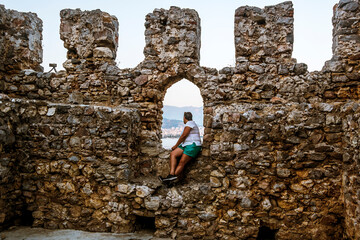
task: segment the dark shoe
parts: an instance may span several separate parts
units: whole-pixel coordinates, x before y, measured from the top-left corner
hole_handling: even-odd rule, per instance
[[[160,176],[159,175],[159,179],[163,182],[166,182],[173,181],[177,179],[177,176],[175,175],[169,175],[165,178],[164,178]]]
[[[178,179],[179,178],[175,175],[172,175],[163,180],[166,181],[173,181]]]

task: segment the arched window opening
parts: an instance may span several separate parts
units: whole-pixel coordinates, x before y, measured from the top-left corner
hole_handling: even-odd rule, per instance
[[[204,133],[203,118],[203,100],[199,89],[196,85],[185,79],[182,80],[174,84],[168,89],[164,98],[163,107],[163,118],[161,130],[162,130],[162,147],[166,149],[171,149],[171,147],[175,145],[181,134],[184,128],[183,117],[184,112],[192,112],[193,118],[200,130],[201,139]]]

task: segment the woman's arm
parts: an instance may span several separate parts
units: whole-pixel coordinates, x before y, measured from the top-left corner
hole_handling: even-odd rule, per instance
[[[187,137],[189,134],[191,130],[191,128],[189,127],[185,127],[183,132],[181,136],[179,138],[177,142],[172,148],[172,150],[176,149]]]

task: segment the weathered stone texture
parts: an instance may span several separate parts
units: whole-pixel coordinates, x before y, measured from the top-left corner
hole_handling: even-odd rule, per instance
[[[200,18],[194,10],[172,7],[168,10],[156,9],[146,16],[144,60],[134,69],[118,69],[114,63],[118,35],[116,18],[100,11],[62,10],[61,36],[68,51],[68,59],[64,64],[66,70],[58,73],[45,73],[26,70],[18,72],[1,72],[0,79],[1,105],[0,109],[1,193],[0,205],[4,210],[0,214],[1,227],[5,227],[20,217],[24,209],[32,214],[34,226],[50,228],[69,228],[96,231],[129,232],[136,230],[138,216],[153,218],[157,236],[184,239],[256,239],[264,227],[274,230],[278,239],[356,239],[360,237],[359,224],[359,146],[358,142],[360,88],[358,81],[359,61],[356,57],[359,51],[357,42],[359,13],[358,1],[341,0],[334,10],[334,55],[319,72],[308,72],[306,65],[291,58],[293,39],[293,10],[291,1],[262,9],[251,7],[239,7],[235,13],[235,32],[236,66],[217,69],[199,66],[200,50]],[[184,179],[176,187],[167,188],[158,181],[157,176],[168,174],[169,151],[161,148],[162,104],[167,88],[184,77],[199,87],[204,103],[204,139],[202,154],[187,167]]]
[[[111,187],[115,187],[115,181],[127,181],[134,176],[137,170],[136,161],[137,155],[140,118],[136,109],[104,107],[100,106],[82,105],[54,104],[45,102],[16,99],[11,99],[2,94],[1,104],[2,118],[5,122],[2,127],[1,149],[3,154],[1,160],[1,183],[0,188],[2,192],[1,198],[2,210],[2,223],[12,218],[15,213],[21,215],[20,209],[13,209],[18,201],[26,201],[19,206],[27,206],[26,210],[31,211],[34,218],[34,225],[52,227],[58,226],[55,219],[59,218],[58,214],[63,214],[74,211],[71,216],[78,217],[76,210],[81,208],[72,205],[76,200],[81,205],[89,204],[97,209],[102,205],[100,198],[86,199],[98,188],[97,184],[107,186],[104,191]],[[14,144],[16,138],[16,147],[21,154],[13,154],[9,145]],[[81,227],[81,223],[73,224],[73,228]],[[15,161],[10,157],[16,157],[18,166],[14,165]],[[15,200],[14,198],[22,192],[21,198]],[[74,198],[74,193],[82,194]],[[71,208],[66,211],[68,203]],[[50,198],[57,199],[54,203]],[[87,229],[92,228],[92,223]],[[21,177],[17,175],[21,172]],[[41,182],[36,181],[41,178]],[[10,200],[15,202],[5,202]]]
[[[175,64],[194,63],[199,63],[200,57],[200,19],[196,11],[189,9],[183,9],[176,7],[172,7],[168,10],[160,9],[155,9],[153,13],[149,13],[146,17],[145,28],[145,39],[146,45],[144,49],[145,59],[149,61],[144,63],[150,68],[157,68],[162,71]],[[162,64],[156,64],[150,61],[153,60],[158,61]]]
[[[360,58],[359,54],[360,50],[359,25],[358,19],[359,19],[359,1],[349,1],[341,0],[334,9],[333,23],[334,27],[333,42],[333,49],[334,57],[338,60],[346,59],[353,60],[359,60]]]
[[[339,161],[342,157],[341,138],[341,118],[337,116],[337,107],[331,104],[325,106],[313,104],[289,103],[285,105],[260,103],[258,104],[232,104],[226,107],[218,106],[212,109],[213,117],[219,121],[212,130],[210,135],[213,139],[210,146],[210,150],[212,161],[217,168],[218,180],[228,179],[230,184],[212,186],[218,191],[226,193],[226,199],[238,202],[237,214],[241,216],[253,214],[261,216],[261,223],[279,230],[278,239],[288,239],[295,228],[302,232],[302,238],[311,239],[314,235],[319,236],[323,235],[323,239],[340,238],[342,230],[331,225],[335,222],[341,221],[343,204],[337,200],[341,197],[341,165]],[[291,223],[288,227],[280,226],[285,215]],[[223,200],[221,208],[230,211],[232,206]],[[250,216],[247,223],[253,226],[257,225]],[[307,232],[306,229],[314,229],[316,232]],[[322,207],[325,200],[327,208]],[[229,223],[224,221],[224,228]],[[324,119],[335,119],[328,122]],[[333,220],[326,222],[328,217]],[[298,239],[294,236],[289,239]]]
[[[74,10],[70,9],[65,9],[60,12],[61,19],[60,32],[60,36],[64,43],[64,47],[68,49],[67,57],[68,59],[64,64],[64,68],[69,69],[69,70],[78,64],[83,60],[89,58],[98,58],[110,60],[115,60],[118,43],[118,23],[117,18],[99,10],[89,11],[82,11],[79,9]]]
[[[333,56],[332,61],[327,62],[325,69],[332,72],[332,80],[337,86],[336,92],[344,98],[359,98],[360,92],[358,82],[360,78],[359,72],[360,50],[359,27],[360,14],[359,13],[360,8],[359,1],[355,1],[341,0],[334,8],[334,12],[333,23],[334,27],[333,34]],[[359,183],[359,156],[358,152],[359,146],[358,141],[359,131],[359,102],[350,101],[342,107],[341,111],[345,116],[343,121],[344,143],[346,143],[346,151],[343,156],[344,166],[344,170],[342,175],[343,179],[343,193],[345,208],[345,213],[346,235],[352,239],[356,239],[360,238],[359,212],[360,210],[359,192],[360,187]]]
[[[24,13],[12,10],[5,9],[4,5],[0,5],[0,72],[11,72],[15,73],[25,69],[32,69],[38,71],[42,71],[42,67],[40,65],[42,62],[42,20],[38,18],[36,14],[32,13]]]
[[[19,165],[19,159],[25,156],[21,150],[16,150],[16,129],[20,124],[17,114],[10,106],[6,106],[3,101],[3,96],[1,93],[0,98],[0,210],[0,230],[5,228],[14,223],[21,223],[17,220],[21,217],[24,204],[22,200],[21,181]]]
[[[343,123],[344,141],[346,144],[346,151],[343,156],[344,167],[343,176],[343,186],[345,209],[345,219],[347,236],[349,236],[353,239],[358,239],[360,236],[359,227],[360,215],[359,216],[360,208],[360,180],[359,173],[360,169],[359,138],[360,114],[359,102],[353,102],[351,101],[342,107],[341,111],[345,115]]]
[[[262,9],[255,7],[251,7],[247,6],[238,8],[235,13],[235,37],[236,59],[237,62],[241,62],[244,58],[251,61],[265,62],[269,63],[277,61],[284,62],[290,61],[293,47],[294,36],[293,33],[293,16],[294,12],[292,2],[285,2],[277,5],[266,7]]]

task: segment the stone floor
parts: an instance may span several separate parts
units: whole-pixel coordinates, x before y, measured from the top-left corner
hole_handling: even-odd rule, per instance
[[[152,232],[147,231],[141,232],[120,234],[110,233],[100,233],[88,232],[76,230],[52,230],[39,228],[23,227],[13,227],[6,231],[0,232],[0,239],[3,240],[120,240],[154,240],[158,239],[164,240],[164,238],[155,238]]]

